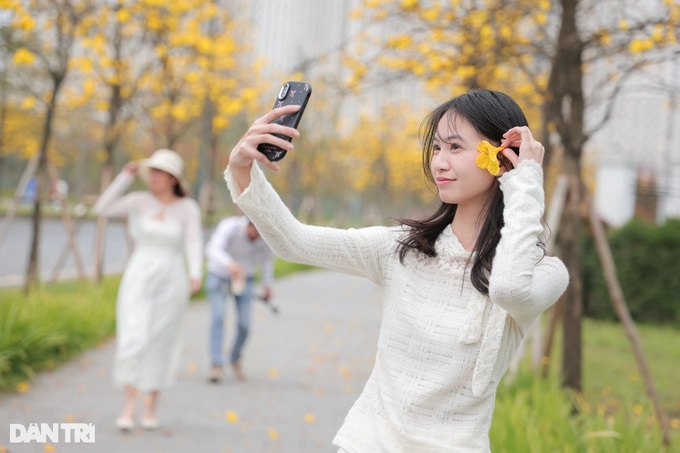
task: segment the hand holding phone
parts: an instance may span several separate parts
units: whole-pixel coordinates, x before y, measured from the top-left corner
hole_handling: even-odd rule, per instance
[[[301,105],[300,109],[296,112],[279,116],[274,122],[290,127],[297,128],[312,92],[312,87],[308,83],[295,81],[289,81],[282,85],[272,108],[282,107],[288,105]],[[262,153],[271,161],[278,161],[285,157],[287,151],[280,147],[269,143],[263,143],[257,146],[258,151]],[[293,138],[280,134],[272,134],[278,137],[289,142]]]

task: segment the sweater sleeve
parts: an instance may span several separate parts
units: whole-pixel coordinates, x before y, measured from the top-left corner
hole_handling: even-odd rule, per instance
[[[543,256],[538,245],[539,237],[543,230],[541,222],[544,210],[543,172],[541,166],[535,161],[530,160],[519,163],[518,167],[503,175],[499,180],[504,196],[505,206],[503,215],[505,224],[501,231],[501,238],[497,247],[489,283],[489,293],[491,300],[507,311],[515,320],[524,324],[530,323],[542,312],[553,304],[566,289],[569,279],[567,270],[563,263],[556,257]]]
[[[322,267],[368,278],[378,285],[383,284],[383,274],[381,253],[387,234],[387,227],[371,227],[359,229],[340,229],[307,225],[301,223],[292,214],[266,179],[261,169],[254,163],[252,167],[250,185],[241,193],[228,167],[225,172],[225,178],[233,200],[251,220],[275,254],[286,260]]]
[[[108,217],[126,217],[138,196],[134,193],[123,195],[134,180],[134,176],[126,171],[121,171],[108,187],[104,191],[98,199],[93,208],[94,212],[98,215]]]
[[[192,279],[201,279],[203,272],[203,238],[202,231],[201,212],[197,203],[193,199],[189,199],[186,205],[188,209],[185,228],[185,254],[187,259],[190,275]]]

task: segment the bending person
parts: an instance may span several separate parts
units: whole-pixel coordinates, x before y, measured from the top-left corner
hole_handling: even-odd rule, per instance
[[[221,380],[224,360],[223,355],[223,334],[227,300],[230,294],[234,296],[237,315],[237,328],[229,359],[234,376],[241,381],[245,379],[241,358],[243,349],[249,334],[251,323],[251,302],[253,297],[255,268],[260,266],[264,288],[263,300],[269,304],[271,296],[271,286],[274,274],[274,264],[273,253],[251,221],[244,216],[226,218],[219,223],[206,246],[207,272],[205,289],[210,303],[211,311],[210,332],[209,341],[211,360],[210,382],[217,383]]]

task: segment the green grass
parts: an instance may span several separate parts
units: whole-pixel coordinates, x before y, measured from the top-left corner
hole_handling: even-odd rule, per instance
[[[630,342],[619,324],[608,322],[586,320],[584,327],[584,377],[583,382],[586,396],[589,400],[614,409],[623,401],[635,404],[645,404],[649,399],[645,393],[644,383],[638,369]],[[671,326],[637,325],[637,330],[654,385],[664,408],[672,417],[680,418],[680,387],[678,379],[680,378],[680,330]]]
[[[26,297],[20,289],[0,289],[0,377],[0,390],[14,390],[19,383],[31,380],[38,371],[53,368],[77,354],[108,339],[115,331],[115,299],[119,278],[107,278],[101,285],[80,281],[76,281],[43,286],[33,291]]]
[[[497,403],[492,430],[492,452],[562,452],[613,453],[680,452],[680,387],[676,383],[680,369],[680,330],[671,326],[640,325],[636,327],[660,401],[671,422],[671,448],[664,449],[652,402],[646,394],[632,349],[622,327],[612,322],[585,320],[583,327],[583,395],[574,395],[559,388],[561,357],[561,332],[557,333],[550,369],[550,377],[546,380],[534,379],[526,362],[514,383],[506,378],[499,388]],[[573,417],[569,415],[574,406],[581,412]]]
[[[287,275],[298,272],[308,270],[314,269],[313,266],[285,261],[277,258],[275,261],[274,271],[276,278],[280,278]]]
[[[499,388],[494,416],[490,434],[491,450],[495,453],[578,453],[616,453],[677,452],[680,439],[676,428],[669,449],[663,446],[661,432],[656,422],[649,412],[650,405],[646,404],[640,408],[636,405],[623,402],[617,410],[612,412],[601,406],[594,406],[583,397],[561,390],[555,377],[545,380],[536,378],[524,368],[512,382],[504,381]],[[572,408],[578,408],[578,413],[572,415]]]

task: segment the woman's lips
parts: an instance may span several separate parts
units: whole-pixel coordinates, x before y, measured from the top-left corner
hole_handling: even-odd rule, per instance
[[[445,185],[454,181],[456,180],[454,179],[445,178],[441,177],[437,177],[439,178],[436,178],[436,184],[439,186]]]

